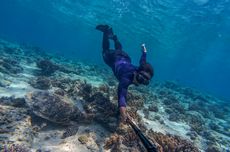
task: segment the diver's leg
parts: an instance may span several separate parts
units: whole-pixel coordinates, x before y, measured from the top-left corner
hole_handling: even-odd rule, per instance
[[[114,64],[116,51],[115,51],[111,49],[110,48],[110,44],[109,40],[112,39],[113,39],[114,36],[112,28],[107,25],[100,25],[96,26],[96,29],[102,32],[103,32],[103,39],[102,43],[103,53],[102,51],[103,58],[106,64],[110,66],[111,67],[113,67]]]
[[[105,32],[103,34],[103,43],[102,41],[103,54],[106,53],[108,53],[110,45],[108,34]]]
[[[103,40],[102,44],[103,52],[104,53],[108,51],[109,51],[110,43],[109,45],[109,40],[112,36],[113,38],[113,31],[111,27],[107,25],[97,25],[96,28],[98,30],[102,32],[103,32]]]
[[[113,64],[112,63],[113,55],[111,54],[114,54],[114,51],[110,49],[109,34],[109,32],[108,31],[104,31],[103,34],[102,47],[103,49],[102,54],[104,62],[109,66],[112,67]]]
[[[122,50],[122,46],[116,35],[114,35],[112,39],[114,40],[115,51],[115,55],[123,56],[124,57],[130,60],[131,62],[131,60],[128,54]]]
[[[113,36],[115,50],[122,50],[122,46],[116,35]]]

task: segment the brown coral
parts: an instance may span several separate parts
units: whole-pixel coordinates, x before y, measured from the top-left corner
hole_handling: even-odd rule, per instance
[[[105,142],[104,148],[107,149],[111,149],[113,145],[119,143],[121,137],[117,134],[115,134],[117,133],[113,134],[109,137],[111,138],[108,138]]]
[[[161,133],[153,132],[155,131],[149,130],[148,133],[149,137],[153,139],[161,146],[163,151],[166,152],[175,152],[179,151],[188,152],[199,152],[198,148],[196,147],[190,142],[186,140],[182,139],[178,136],[169,135],[165,135]]]

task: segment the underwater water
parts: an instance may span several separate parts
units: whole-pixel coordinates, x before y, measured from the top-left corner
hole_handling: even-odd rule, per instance
[[[38,1],[26,0],[2,0],[0,3],[0,16],[1,20],[0,29],[0,35],[10,40],[14,40],[23,43],[30,43],[39,47],[47,51],[52,51],[57,54],[76,59],[81,59],[103,64],[101,57],[101,33],[95,30],[95,26],[102,23],[111,25],[123,44],[124,50],[128,52],[132,58],[134,63],[138,63],[140,55],[140,44],[145,42],[148,50],[148,60],[155,66],[155,79],[160,80],[174,80],[210,93],[230,101],[230,96],[229,92],[230,88],[230,54],[229,50],[230,46],[230,19],[229,15],[230,11],[230,4],[229,0],[223,0],[219,1],[211,0],[183,0],[179,1],[173,0],[133,0],[129,1],[117,0],[106,1],[106,0],[95,1],[75,0],[42,0]],[[94,54],[89,57],[88,54]]]
[[[129,54],[134,64],[138,66],[141,53],[141,44],[145,42],[147,49],[147,61],[153,65],[155,71],[155,75],[149,86],[129,87],[127,99],[128,111],[136,123],[141,129],[163,152],[174,151],[208,152],[212,151],[219,152],[230,150],[230,27],[230,0],[178,0],[102,0],[98,1],[88,0],[0,0],[0,7],[0,151],[9,152],[19,151],[28,152],[78,152],[138,151],[142,152],[146,150],[130,127],[126,126],[118,126],[117,103],[117,87],[118,83],[111,70],[104,63],[102,57],[102,33],[94,29],[97,24],[109,24],[121,42],[125,51]]]

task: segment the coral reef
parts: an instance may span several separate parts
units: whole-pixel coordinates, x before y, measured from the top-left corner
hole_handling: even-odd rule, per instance
[[[192,152],[199,152],[199,150],[190,142],[186,140],[181,139],[179,136],[165,135],[161,133],[157,133],[151,130],[149,130],[148,133],[149,137],[154,139],[162,148],[162,149],[164,152],[175,151]]]
[[[145,151],[145,149],[140,141],[133,131],[130,126],[119,122],[119,115],[117,105],[117,82],[111,71],[107,67],[99,66],[88,63],[71,61],[59,56],[48,55],[39,48],[28,45],[20,45],[0,40],[0,52],[2,55],[0,58],[0,150],[7,148],[8,151],[17,147],[23,151],[53,151],[57,152],[72,151],[112,151],[117,152],[122,151],[129,151],[136,152]],[[229,121],[230,113],[229,103],[200,92],[194,89],[182,86],[176,82],[154,82],[154,84],[147,87],[136,87],[130,86],[127,98],[127,110],[136,123],[143,132],[157,146],[159,151],[187,151],[191,152],[202,151],[227,151],[227,146],[230,145]]]

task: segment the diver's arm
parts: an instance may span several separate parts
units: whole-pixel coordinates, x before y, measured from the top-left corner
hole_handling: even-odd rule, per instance
[[[127,121],[126,120],[126,115],[127,117],[126,110],[126,103],[127,105],[126,100],[127,93],[128,85],[127,86],[124,82],[120,82],[118,88],[118,102],[120,114],[122,121],[123,122]]]
[[[128,87],[125,85],[123,84],[125,83],[120,82],[118,88],[118,103],[119,107],[126,107],[126,99],[127,91]]]
[[[142,53],[139,63],[141,65],[146,63],[146,56],[147,50],[144,43],[143,45],[142,43],[141,47]]]

